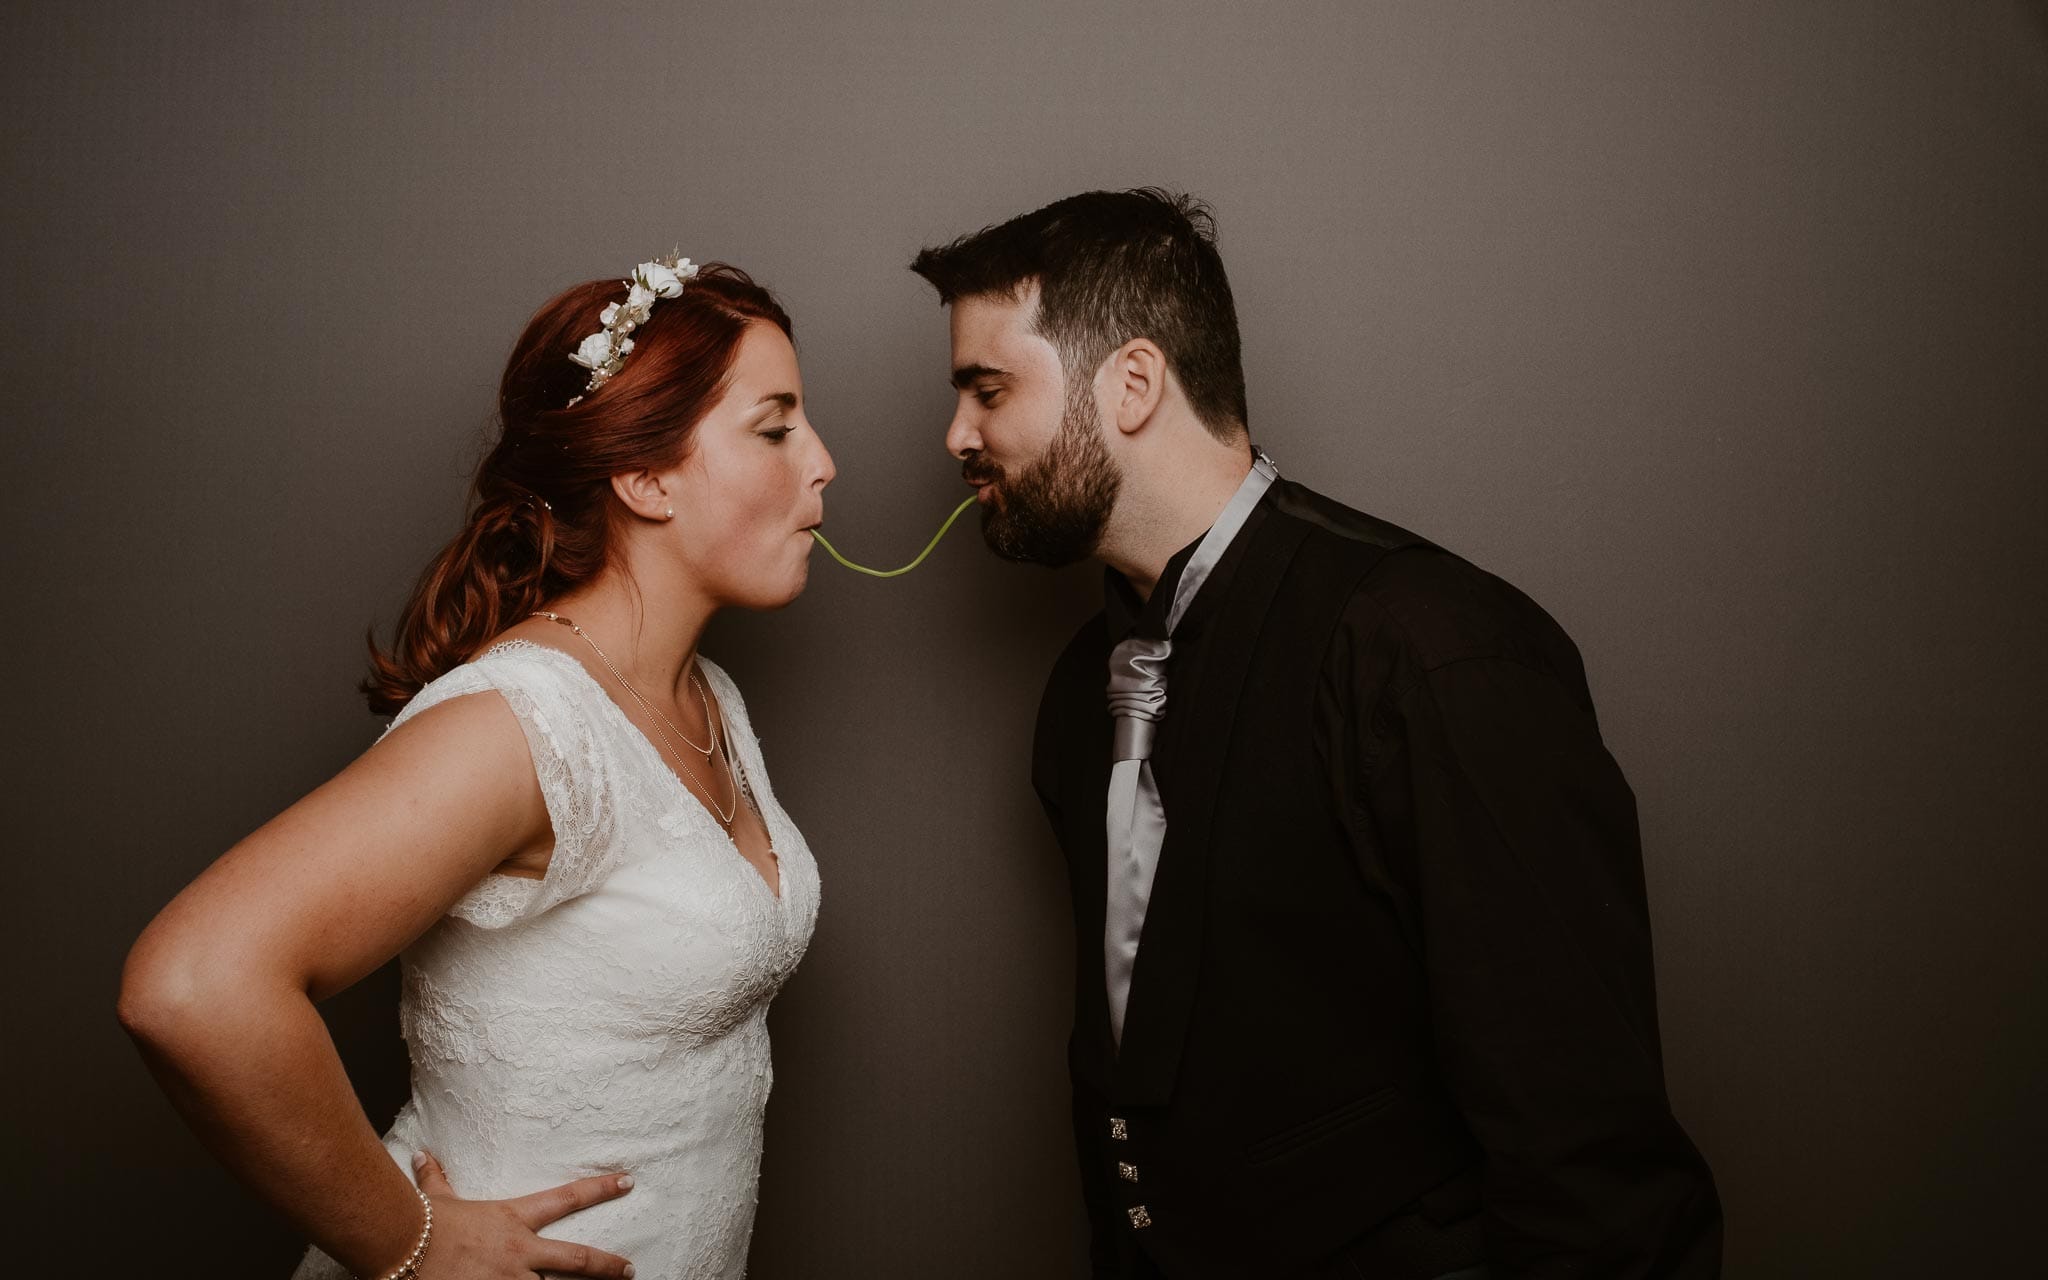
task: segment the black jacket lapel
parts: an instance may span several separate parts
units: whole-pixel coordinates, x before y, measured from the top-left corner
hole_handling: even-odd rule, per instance
[[[1200,686],[1188,703],[1167,713],[1187,715],[1185,744],[1160,788],[1168,826],[1148,905],[1127,1005],[1124,1034],[1113,1075],[1112,1098],[1131,1105],[1161,1105],[1171,1093],[1199,975],[1213,818],[1250,662],[1269,608],[1287,567],[1310,530],[1299,520],[1267,518],[1260,523],[1210,623],[1214,633]]]

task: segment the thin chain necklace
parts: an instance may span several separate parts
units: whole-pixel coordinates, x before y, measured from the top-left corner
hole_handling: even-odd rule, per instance
[[[718,750],[719,740],[704,691],[693,668],[691,678],[704,705],[706,722],[713,743],[709,749],[699,747],[643,698],[590,636],[569,618],[547,611],[533,611],[530,616],[545,618],[568,628],[586,642],[634,700],[659,722],[656,727],[679,766],[703,790],[712,813],[729,833],[741,799],[741,791],[729,749],[723,753],[732,801],[721,809],[714,791],[688,764],[662,725],[671,729],[694,749],[708,757]]]
[[[711,716],[706,692],[693,665],[689,678],[692,686],[699,696],[711,742],[709,746],[700,746],[661,712],[643,699],[584,631],[570,619],[548,611],[535,611],[530,616],[542,617],[567,627],[585,640],[641,707],[664,724],[682,741],[708,760],[719,747],[717,728]]]

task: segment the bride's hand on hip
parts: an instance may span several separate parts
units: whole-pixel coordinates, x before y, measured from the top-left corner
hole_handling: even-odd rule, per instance
[[[530,1280],[537,1272],[602,1280],[624,1280],[635,1275],[631,1262],[590,1246],[539,1237],[538,1229],[577,1211],[626,1194],[632,1186],[630,1175],[593,1176],[513,1199],[474,1202],[457,1197],[437,1159],[423,1150],[414,1158],[419,1188],[433,1201],[432,1239],[418,1273],[419,1280]]]

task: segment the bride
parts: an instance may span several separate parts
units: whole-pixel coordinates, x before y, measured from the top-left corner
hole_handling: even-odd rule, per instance
[[[479,468],[469,522],[422,576],[389,653],[372,648],[369,704],[396,720],[360,759],[227,852],[165,908],[133,945],[118,1011],[168,1095],[213,1152],[314,1241],[296,1275],[456,1280],[554,1275],[740,1277],[746,1267],[771,1069],[765,1009],[806,948],[819,904],[816,864],[773,794],[737,688],[697,647],[708,619],[722,607],[776,609],[800,593],[833,462],[807,421],[788,315],[739,269],[673,259],[643,264],[629,281],[577,285],[545,304],[517,342],[500,386],[500,437]],[[381,1143],[355,1097],[315,1006],[396,955],[403,957],[402,1025],[412,1059],[413,1095]]]

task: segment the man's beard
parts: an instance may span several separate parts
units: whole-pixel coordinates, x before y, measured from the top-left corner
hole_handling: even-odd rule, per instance
[[[1081,396],[1070,395],[1057,433],[1045,452],[1011,479],[1000,468],[976,457],[962,471],[972,483],[994,482],[995,487],[982,512],[982,533],[990,549],[1008,560],[1054,567],[1070,565],[1094,553],[1120,491],[1121,475],[1102,440],[1091,388],[1083,383]]]

